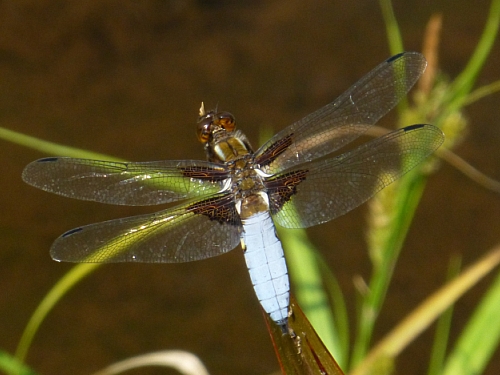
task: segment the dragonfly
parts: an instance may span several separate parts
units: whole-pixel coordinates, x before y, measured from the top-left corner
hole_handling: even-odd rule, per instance
[[[398,129],[347,151],[335,153],[364,133],[403,98],[425,70],[426,60],[419,52],[404,52],[387,59],[362,78],[334,101],[280,131],[255,151],[246,136],[236,128],[233,114],[216,110],[206,111],[202,103],[197,124],[197,134],[206,152],[207,160],[178,160],[143,162],[119,162],[60,157],[47,157],[28,164],[22,174],[24,181],[40,189],[67,197],[116,205],[139,206],[155,205],[183,201],[178,205],[153,213],[107,221],[79,227],[68,231],[55,240],[49,252],[55,261],[107,263],[112,262],[175,263],[199,260],[227,253],[240,244],[258,301],[272,320],[286,331],[288,319],[290,287],[284,252],[276,232],[275,223],[287,228],[305,228],[327,222],[344,214],[366,201],[383,188],[419,164],[442,144],[445,135],[436,127],[428,124],[417,124]]]

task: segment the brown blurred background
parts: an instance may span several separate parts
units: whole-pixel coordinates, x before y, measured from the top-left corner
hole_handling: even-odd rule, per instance
[[[389,55],[381,13],[377,1],[278,1],[196,0],[134,1],[99,0],[85,1],[0,1],[0,126],[48,140],[133,160],[200,159],[205,156],[195,138],[195,122],[200,102],[233,112],[239,124],[256,146],[260,126],[273,126],[276,131],[329,102]],[[212,374],[267,374],[279,368],[239,249],[222,257],[188,264],[164,265],[108,264],[76,286],[43,323],[30,351],[27,362],[42,374],[88,374],[117,360],[142,353],[164,349],[184,349],[199,355]],[[47,251],[55,238],[68,229],[89,223],[157,210],[153,208],[116,207],[71,200],[39,191],[24,184],[20,177],[23,167],[31,161],[47,155],[1,141],[0,204],[0,348],[13,353],[30,314],[45,294],[72,265],[52,262]],[[375,335],[380,338],[426,296],[442,284],[450,255],[462,254],[467,265],[500,241],[500,197],[478,186],[446,164],[430,181],[407,241]],[[490,1],[410,1],[397,1],[394,5],[407,50],[420,50],[425,25],[432,13],[442,12],[444,20],[441,48],[441,66],[452,78],[461,71],[480,37]],[[327,224],[309,230],[311,237],[329,261],[348,297],[350,312],[354,314],[353,275],[370,276],[364,241],[365,207]],[[497,93],[467,108],[470,125],[468,138],[456,151],[490,176],[500,179],[500,97]],[[403,353],[397,364],[397,374],[413,375],[426,373],[433,331],[429,330]],[[484,282],[457,304],[451,337],[456,338],[488,284]],[[497,44],[476,85],[484,85],[500,78],[500,51]],[[498,352],[485,374],[494,375],[500,373],[500,356]],[[156,369],[136,372],[143,374],[167,373]],[[391,115],[382,123],[391,126]]]

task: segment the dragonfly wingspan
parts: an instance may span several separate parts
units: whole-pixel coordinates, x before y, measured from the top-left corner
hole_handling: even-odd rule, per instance
[[[421,54],[413,52],[407,52],[392,57],[380,64],[351,87],[333,102],[284,129],[275,135],[256,152],[256,163],[260,165],[266,173],[277,173],[301,163],[307,162],[326,155],[336,150],[352,141],[362,134],[397,104],[406,94],[426,68],[426,60]]]
[[[51,247],[51,257],[57,261],[102,263],[129,262],[160,263],[179,263],[208,258],[225,253],[233,249],[240,243],[241,223],[231,195],[227,194],[191,202],[156,213],[118,219],[89,225],[73,229],[60,236]]]
[[[290,169],[266,181],[273,219],[282,226],[292,228],[308,227],[326,222],[344,214],[366,201],[379,191],[413,168],[438,148],[444,140],[444,134],[433,125],[412,125],[390,133],[369,142],[337,157],[315,161]],[[287,184],[280,183],[285,180]]]
[[[126,262],[175,263],[199,260],[228,252],[242,242],[251,279],[264,310],[287,332],[289,294],[286,264],[270,213],[275,221],[285,227],[307,227],[331,220],[360,205],[381,189],[417,165],[443,142],[443,133],[432,125],[415,125],[393,132],[339,156],[330,154],[357,138],[399,102],[424,71],[426,63],[422,54],[409,52],[396,55],[379,65],[355,84],[336,100],[278,133],[254,154],[246,137],[235,128],[234,117],[227,112],[207,111],[202,106],[198,120],[198,134],[210,160],[217,163],[198,161],[166,161],[139,163],[114,162],[56,157],[41,159],[28,165],[23,172],[23,179],[33,186],[67,197],[121,205],[152,205],[188,199],[185,203],[157,213],[120,219],[79,227],[65,233],[56,240],[51,249],[54,260],[74,262]]]
[[[137,206],[161,204],[188,198],[206,196],[219,192],[228,176],[228,172],[224,166],[202,161],[173,161],[141,162],[137,163],[104,161],[61,157],[53,157],[38,160],[29,164],[22,173],[24,181],[43,190],[69,197],[74,198],[112,204]]]

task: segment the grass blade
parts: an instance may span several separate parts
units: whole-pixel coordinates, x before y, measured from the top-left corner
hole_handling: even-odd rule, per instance
[[[500,341],[500,321],[498,312],[500,300],[500,272],[472,316],[449,357],[442,374],[445,375],[473,375],[482,373],[495,350],[497,349]]]

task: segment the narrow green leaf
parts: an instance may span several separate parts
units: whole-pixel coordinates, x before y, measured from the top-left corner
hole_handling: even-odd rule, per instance
[[[325,345],[330,351],[341,367],[345,365],[346,357],[346,348],[339,340],[339,336],[337,332],[329,303],[327,294],[323,287],[323,281],[314,248],[307,236],[305,231],[300,229],[286,230],[278,227],[278,232],[284,248],[294,292],[295,295],[306,315],[318,333]]]
[[[499,317],[500,295],[500,272],[497,277],[475,311],[457,342],[456,346],[453,350],[449,357],[442,375],[470,375],[481,374],[484,370],[494,351],[498,348],[500,341],[500,321]]]
[[[417,168],[403,177],[391,188],[395,201],[390,227],[384,229],[382,248],[380,252],[381,257],[379,265],[373,264],[374,269],[368,285],[368,292],[361,303],[358,321],[358,331],[354,345],[351,361],[351,367],[355,367],[365,357],[369,347],[375,323],[386,296],[387,291],[391,280],[396,262],[402,248],[407,233],[425,186],[426,178]],[[367,236],[373,236],[372,232]]]
[[[431,351],[431,355],[428,373],[428,375],[437,375],[441,374],[446,355],[453,313],[453,306],[450,306],[440,317],[437,323],[433,346]],[[461,261],[458,257],[454,257],[451,261],[448,269],[447,280],[448,282],[459,275],[460,269]]]
[[[454,304],[456,300],[466,292],[500,263],[500,245],[465,270],[456,278],[438,290],[429,297],[414,310],[375,346],[357,368],[350,372],[350,375],[366,375],[373,374],[373,368],[378,366],[379,361],[385,362],[394,358],[441,314]],[[498,320],[498,301],[500,301],[500,278],[497,282],[496,293],[491,299],[491,316],[484,315],[480,317],[490,317],[494,320]],[[483,345],[483,339],[477,331],[477,339],[471,348],[480,351],[484,350]],[[473,373],[460,373],[451,371],[445,375],[469,375]],[[490,332],[487,327],[480,334],[488,336]],[[495,323],[500,331],[500,322]],[[472,355],[472,353],[465,353],[465,355]]]
[[[40,303],[31,317],[23,333],[19,344],[17,348],[15,356],[19,362],[24,362],[26,356],[32,341],[38,329],[45,318],[59,300],[76,284],[83,278],[93,272],[93,271],[102,264],[78,264],[72,268],[58,281],[46,295]]]
[[[444,118],[450,113],[457,111],[463,106],[471,89],[475,82],[477,77],[490,53],[492,47],[496,38],[500,24],[500,0],[492,0],[489,13],[482,36],[477,45],[472,56],[464,70],[460,74],[453,82],[447,93],[447,98],[443,101],[448,104],[439,118]]]
[[[345,298],[336,277],[335,276],[332,271],[321,256],[316,252],[318,264],[320,268],[325,289],[329,296],[330,303],[332,307],[335,331],[338,337],[339,345],[341,345],[343,352],[343,360],[342,365],[347,365],[349,358],[348,359],[350,341],[349,326],[349,322]]]
[[[18,375],[36,375],[36,373],[13,356],[8,353],[4,351],[0,350],[0,370],[7,374]]]
[[[404,50],[401,32],[398,25],[397,20],[394,13],[391,0],[380,0],[379,3],[381,8],[387,35],[389,46],[390,51],[392,55],[402,52]]]
[[[67,146],[58,144],[53,142],[45,141],[41,139],[0,127],[0,138],[16,144],[36,150],[46,154],[80,158],[84,158],[100,160],[121,161],[118,158],[107,155]]]

